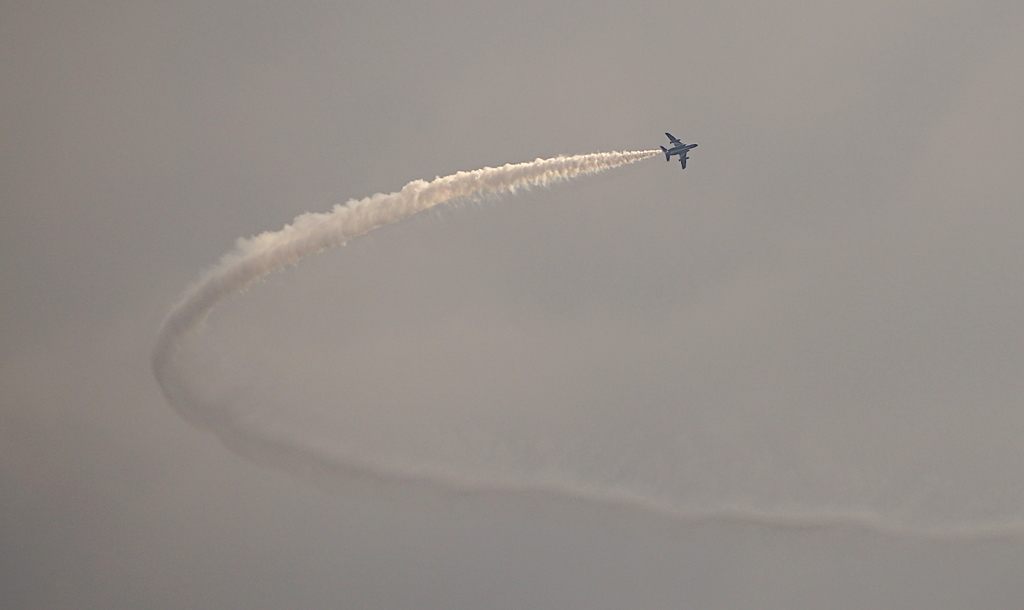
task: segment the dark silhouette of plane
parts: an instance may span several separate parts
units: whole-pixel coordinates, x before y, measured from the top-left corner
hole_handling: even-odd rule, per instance
[[[685,144],[670,134],[666,132],[666,135],[669,139],[671,143],[671,148],[667,148],[663,146],[660,147],[666,156],[666,161],[669,161],[672,155],[678,155],[682,170],[686,168],[686,162],[688,158],[687,154],[690,149],[699,146],[696,144]]]

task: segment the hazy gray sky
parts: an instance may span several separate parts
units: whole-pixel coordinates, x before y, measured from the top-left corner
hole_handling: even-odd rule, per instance
[[[602,6],[589,2],[445,3],[209,2],[13,2],[0,7],[0,595],[5,608],[1012,608],[1024,598],[1024,278],[1024,177],[1024,9],[1009,2],[675,2]],[[438,473],[490,488],[473,494],[322,474],[315,485],[270,456],[257,465],[177,416],[160,392],[148,362],[158,325],[183,291],[241,237],[280,228],[298,214],[456,171],[564,154],[655,148],[666,131],[698,144],[685,171],[659,157],[555,187],[421,214],[278,273],[215,311],[190,357],[200,391],[237,420],[346,460]]]

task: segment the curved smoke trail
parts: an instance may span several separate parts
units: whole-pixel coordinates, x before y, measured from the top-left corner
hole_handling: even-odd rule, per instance
[[[395,193],[375,195],[335,206],[331,212],[302,214],[281,230],[239,240],[236,246],[199,280],[169,313],[161,326],[151,360],[157,381],[170,403],[184,419],[217,435],[231,449],[252,460],[309,474],[319,472],[375,479],[411,479],[464,487],[476,484],[441,472],[405,474],[362,462],[357,458],[345,459],[252,423],[225,405],[217,404],[190,384],[190,377],[179,355],[183,342],[198,328],[217,305],[273,271],[298,263],[301,259],[331,247],[342,245],[349,239],[448,201],[506,193],[533,186],[546,185],[632,163],[659,154],[656,150],[600,153],[541,159],[530,162],[460,172],[430,181],[414,180]]]
[[[955,527],[910,526],[902,520],[885,517],[873,511],[801,512],[795,514],[742,509],[736,506],[701,510],[686,509],[628,490],[560,482],[484,479],[480,475],[424,465],[409,467],[373,462],[356,454],[339,452],[337,447],[322,447],[300,435],[248,417],[243,410],[200,389],[182,348],[216,306],[266,275],[378,227],[392,223],[446,201],[505,193],[536,185],[545,185],[635,162],[656,155],[660,151],[634,151],[560,157],[459,173],[429,181],[415,180],[396,193],[375,195],[336,206],[331,212],[302,214],[281,230],[239,240],[236,249],[226,255],[193,286],[171,310],[160,329],[152,355],[153,371],[168,401],[184,419],[218,436],[229,449],[251,461],[292,472],[324,484],[362,481],[372,485],[399,481],[432,490],[460,489],[493,494],[514,493],[521,498],[578,498],[665,515],[673,518],[735,520],[795,527],[817,526],[831,524],[893,534],[920,534],[947,538],[1024,537],[1024,525],[1018,521]]]

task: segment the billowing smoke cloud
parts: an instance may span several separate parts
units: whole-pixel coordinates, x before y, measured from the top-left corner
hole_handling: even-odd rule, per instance
[[[335,206],[331,212],[302,214],[283,229],[240,240],[235,250],[227,254],[192,287],[169,313],[160,330],[152,356],[153,371],[167,399],[184,419],[217,435],[231,449],[252,460],[309,475],[319,473],[376,480],[415,480],[423,483],[460,487],[501,487],[493,482],[472,480],[418,468],[414,474],[362,461],[357,457],[339,458],[336,453],[318,450],[303,440],[246,419],[228,405],[219,403],[195,387],[181,348],[216,306],[269,273],[294,264],[311,255],[444,202],[492,196],[534,186],[542,186],[610,169],[654,156],[660,151],[642,151],[599,153],[553,158],[457,173],[430,181],[415,180],[396,193],[374,195]]]

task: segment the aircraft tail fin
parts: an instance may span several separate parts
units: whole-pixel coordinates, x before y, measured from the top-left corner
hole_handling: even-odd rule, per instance
[[[668,151],[664,146],[660,146],[661,150],[665,153],[666,158],[666,162],[670,160],[670,156]]]

